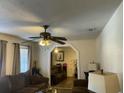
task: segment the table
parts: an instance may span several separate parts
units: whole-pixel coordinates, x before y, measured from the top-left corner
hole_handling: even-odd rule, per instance
[[[118,93],[120,91],[120,87],[118,77],[116,73],[104,72],[103,73],[99,72],[95,72],[93,73],[89,73],[89,82],[88,89],[96,92],[97,93]]]

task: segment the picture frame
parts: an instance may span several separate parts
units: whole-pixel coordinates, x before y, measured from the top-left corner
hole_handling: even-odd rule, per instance
[[[64,61],[64,51],[59,51],[56,55],[56,61]]]

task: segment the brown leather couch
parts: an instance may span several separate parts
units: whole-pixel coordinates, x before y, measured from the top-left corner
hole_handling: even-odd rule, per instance
[[[64,80],[67,78],[67,72],[64,68],[63,70],[61,66],[60,67],[54,66],[52,66],[51,71],[51,85],[55,85]]]
[[[21,73],[21,74],[9,76],[1,77],[0,80],[0,93],[35,93],[46,88],[48,88],[48,78],[46,78],[42,76],[32,76],[26,73]]]

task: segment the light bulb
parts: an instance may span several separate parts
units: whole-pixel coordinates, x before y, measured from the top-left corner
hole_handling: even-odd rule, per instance
[[[58,53],[58,48],[55,48],[54,52],[57,53]]]
[[[45,40],[45,44],[46,46],[50,45],[50,40]]]
[[[50,45],[50,41],[48,40],[41,40],[39,43],[39,45],[44,46],[46,46]]]
[[[38,43],[40,44],[38,45],[45,46],[45,44],[44,40],[42,40]]]

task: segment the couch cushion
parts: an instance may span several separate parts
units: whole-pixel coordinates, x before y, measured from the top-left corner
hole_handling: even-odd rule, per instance
[[[11,91],[10,86],[11,88],[10,83],[8,77],[9,76],[4,76],[6,77],[1,77],[0,80],[0,93],[11,93]]]
[[[30,80],[31,84],[39,84],[44,82],[46,83],[49,82],[45,80],[48,79],[40,76],[30,76]]]
[[[18,93],[34,93],[38,91],[38,88],[26,87],[22,89],[21,89],[15,92]]]
[[[23,88],[24,86],[25,88],[25,79],[23,75],[20,74],[18,75],[9,76],[9,79],[11,83],[12,87],[12,93],[13,93],[18,90]]]
[[[27,86],[29,87],[38,88],[38,90],[40,90],[48,88],[48,84],[46,83],[43,83],[39,84],[35,84],[34,86],[34,84]]]

